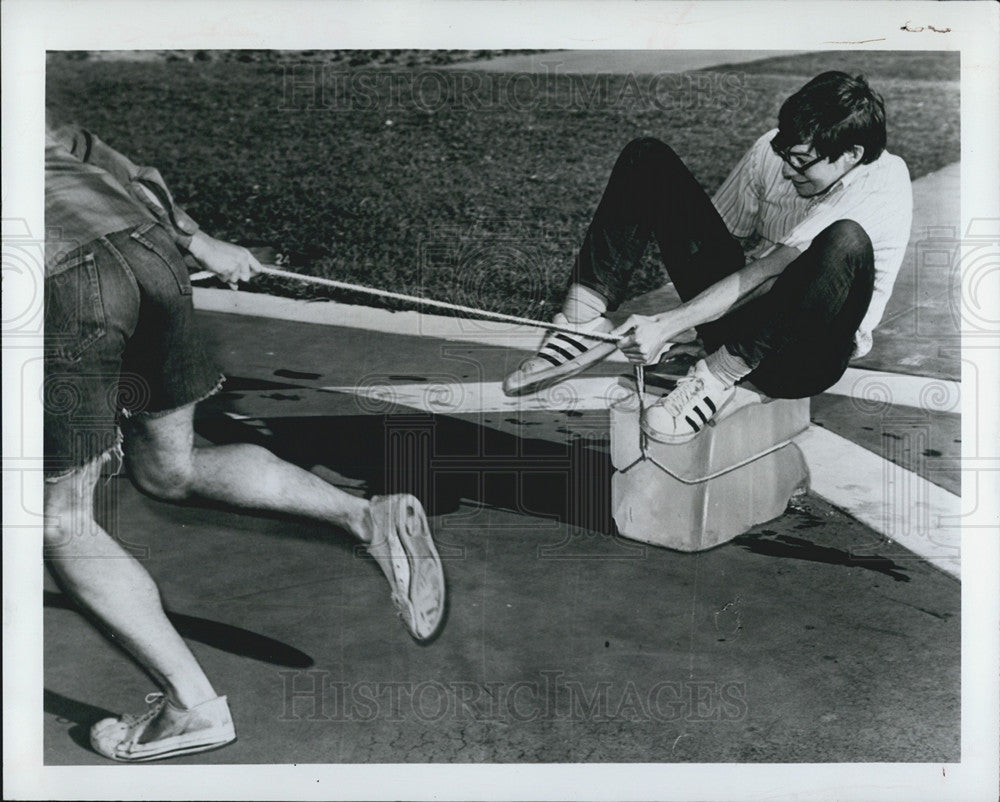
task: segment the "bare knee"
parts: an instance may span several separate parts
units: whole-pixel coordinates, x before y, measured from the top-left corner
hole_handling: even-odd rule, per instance
[[[193,464],[189,454],[187,458],[179,458],[172,454],[170,459],[159,455],[143,453],[127,456],[127,462],[130,475],[135,485],[144,492],[156,498],[169,501],[180,501],[190,498],[193,490]]]
[[[88,532],[95,524],[93,516],[94,490],[106,457],[100,456],[89,463],[59,477],[47,478],[44,485],[43,540],[47,553],[64,547]]]
[[[43,535],[44,551],[46,556],[57,556],[63,553],[75,542],[81,539],[89,527],[94,525],[92,514],[92,509],[83,508],[75,505],[57,506],[46,503],[43,527]]]
[[[128,469],[133,481],[139,489],[157,498],[170,501],[182,501],[192,496],[194,482],[193,435],[193,403],[168,414],[156,417],[138,416],[132,420],[128,430],[125,452]]]

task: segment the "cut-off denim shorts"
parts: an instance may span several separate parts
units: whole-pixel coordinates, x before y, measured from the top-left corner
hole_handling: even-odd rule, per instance
[[[167,232],[159,223],[152,222],[98,238],[72,251],[47,272],[45,284],[45,376],[43,389],[45,477],[51,482],[97,459],[106,459],[121,449],[120,416],[162,415],[208,397],[219,388],[223,377],[205,352],[195,324],[191,286],[185,261]]]

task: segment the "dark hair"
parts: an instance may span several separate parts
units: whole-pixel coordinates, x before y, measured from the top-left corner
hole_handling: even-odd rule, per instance
[[[800,144],[811,144],[818,156],[836,159],[857,144],[865,148],[861,163],[871,163],[881,155],[886,145],[885,109],[883,99],[870,88],[863,76],[852,78],[844,72],[830,71],[818,75],[785,101],[779,112],[779,131],[774,140],[774,148],[780,152]]]

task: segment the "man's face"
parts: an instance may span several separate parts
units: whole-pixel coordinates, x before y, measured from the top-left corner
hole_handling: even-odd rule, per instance
[[[801,144],[792,147],[783,154],[779,154],[783,161],[782,176],[793,184],[796,192],[802,197],[812,197],[825,191],[857,164],[858,160],[850,150],[835,160],[827,158],[819,158],[811,145]]]

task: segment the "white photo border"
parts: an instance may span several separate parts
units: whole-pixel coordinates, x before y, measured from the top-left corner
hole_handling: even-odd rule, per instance
[[[1000,346],[965,351],[964,366],[978,371],[985,397],[963,397],[963,455],[981,490],[963,498],[963,516],[972,527],[963,537],[962,672],[962,762],[957,764],[863,764],[393,765],[49,767],[42,764],[42,622],[40,545],[41,473],[18,464],[17,454],[40,453],[41,418],[19,416],[20,383],[40,380],[40,338],[3,349],[4,532],[3,553],[4,699],[4,797],[35,798],[450,799],[954,799],[995,798],[997,790],[998,692],[998,493],[990,493],[1000,469],[997,403],[985,387],[1000,387]],[[998,131],[998,6],[991,2],[683,2],[393,2],[329,2],[253,0],[122,2],[95,0],[55,2],[8,1],[3,4],[3,218],[25,221],[29,232],[43,232],[42,169],[45,51],[67,49],[348,49],[352,48],[491,49],[636,49],[953,50],[961,52],[962,230],[974,219],[1000,220],[1000,135]]]

